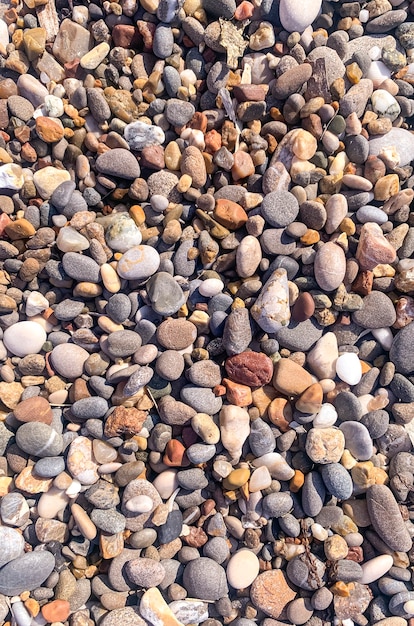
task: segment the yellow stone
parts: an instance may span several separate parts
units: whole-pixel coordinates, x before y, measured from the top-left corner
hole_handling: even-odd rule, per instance
[[[326,539],[324,543],[324,549],[325,555],[328,560],[335,561],[345,558],[348,554],[348,546],[344,538],[339,535],[335,534]]]
[[[10,382],[12,383],[0,382],[0,399],[3,404],[8,408],[13,410],[17,405],[20,401],[21,396],[24,390],[23,386],[18,382]]]
[[[339,229],[348,236],[350,236],[354,235],[356,231],[356,227],[354,222],[353,222],[351,218],[345,217],[340,224]]]
[[[99,296],[102,292],[102,288],[97,284],[86,282],[79,282],[75,287],[73,293],[75,297],[80,297],[91,298]]]
[[[172,171],[176,171],[180,170],[181,156],[181,152],[177,142],[171,141],[166,147],[164,153],[164,157],[166,166],[168,170]]]
[[[223,487],[227,490],[234,490],[239,488],[247,482],[250,476],[250,472],[248,468],[240,468],[232,471],[223,481]]]
[[[4,164],[7,163],[12,163],[13,161],[13,160],[9,154],[4,148],[0,148],[0,163]]]
[[[391,265],[387,264],[378,264],[373,270],[373,274],[374,278],[387,277],[391,277],[395,276],[396,271],[395,270]]]
[[[180,193],[184,193],[188,191],[188,190],[191,186],[192,182],[192,177],[187,174],[183,174],[185,175],[182,175],[178,183],[177,184],[177,189]]]
[[[32,28],[28,29],[24,32],[23,41],[26,54],[29,60],[32,61],[41,56],[45,50],[46,38],[46,29],[38,27],[40,28]]]
[[[356,62],[352,63],[346,67],[346,71],[347,77],[351,83],[355,85],[355,84],[359,83],[362,77],[362,73],[361,69],[358,65]]]
[[[11,477],[4,476],[0,477],[0,497],[2,497],[13,490],[14,484],[13,478]]]
[[[344,515],[342,519],[336,525],[332,525],[332,530],[337,533],[343,537],[350,533],[358,533],[358,528],[351,518],[346,515]]]

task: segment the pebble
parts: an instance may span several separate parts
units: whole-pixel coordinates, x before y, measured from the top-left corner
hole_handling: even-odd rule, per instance
[[[131,248],[124,253],[118,263],[117,270],[119,276],[128,280],[143,280],[147,279],[157,271],[160,263],[160,257],[156,250],[149,246],[143,245],[139,245]]]
[[[190,596],[202,600],[217,600],[227,595],[228,589],[225,570],[217,563],[211,559],[205,557],[201,557],[189,562],[185,567],[183,575],[183,583]]]
[[[283,326],[289,323],[290,316],[289,299],[289,290],[286,270],[281,268],[276,270],[266,283],[251,310],[251,314],[259,326],[266,332],[275,333]]]
[[[49,551],[32,551],[24,554],[11,561],[1,568],[0,573],[0,593],[9,596],[15,596],[27,591],[31,591],[40,586],[46,580],[53,570],[55,566],[55,558]]]
[[[29,354],[38,354],[46,340],[47,336],[45,331],[40,324],[30,321],[23,321],[15,324],[6,329],[3,336],[3,342],[10,353],[16,356],[23,357]]]
[[[383,540],[392,550],[403,551],[410,549],[411,543],[411,539],[401,516],[398,506],[392,493],[389,488],[384,485],[373,485],[368,488],[366,495],[368,510],[373,527]],[[383,512],[386,511],[386,516]]]
[[[229,584],[235,589],[243,589],[249,587],[259,574],[259,561],[256,555],[252,552],[248,550],[240,550],[233,555],[227,564],[226,573]]]
[[[250,594],[253,604],[271,618],[276,619],[280,616],[283,610],[288,603],[295,598],[296,592],[292,590],[287,581],[285,576],[281,570],[273,570],[261,573],[253,583]]]

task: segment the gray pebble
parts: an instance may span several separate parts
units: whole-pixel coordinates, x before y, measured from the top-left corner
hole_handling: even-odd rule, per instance
[[[205,463],[212,459],[216,453],[216,446],[213,444],[206,445],[204,444],[196,444],[191,445],[186,451],[187,456],[191,463],[196,465],[201,463]]]
[[[16,444],[25,452],[39,458],[56,456],[60,454],[63,448],[63,441],[62,436],[51,427],[46,424],[35,422],[29,422],[20,426],[16,433]]]
[[[277,518],[287,514],[293,507],[293,500],[288,492],[276,492],[268,495],[264,497],[262,502],[263,510],[263,515],[268,518],[276,517]]]
[[[157,313],[163,316],[170,316],[175,314],[185,302],[185,296],[178,282],[169,274],[165,272],[159,272],[148,281],[146,286],[148,295],[150,299],[153,310]]]
[[[198,559],[190,562],[186,565],[183,576],[184,587],[187,589],[189,596],[203,600],[217,600],[227,595],[228,591],[225,570],[217,563],[211,559],[204,557]]]
[[[180,395],[183,402],[184,402],[194,409],[197,413],[206,413],[209,415],[213,415],[219,412],[222,406],[222,398],[215,396],[211,388],[204,388],[193,385],[186,385],[181,390]]]
[[[152,48],[153,52],[158,58],[165,59],[171,55],[173,50],[174,40],[173,34],[170,25],[161,23],[157,25],[154,35]]]
[[[0,569],[0,593],[9,596],[19,595],[25,591],[31,591],[39,587],[48,577],[53,570],[55,563],[55,558],[51,553],[46,551],[35,551],[29,552],[13,560]]]
[[[115,534],[121,532],[125,529],[125,517],[115,509],[107,509],[105,510],[96,508],[92,510],[90,515],[91,519],[96,526],[101,530],[110,534]]]
[[[273,452],[276,444],[273,432],[270,426],[260,418],[258,418],[251,423],[250,434],[248,439],[250,448],[255,457],[259,457],[265,454]]]
[[[324,503],[326,492],[325,485],[322,478],[319,473],[313,471],[306,474],[304,484],[302,488],[302,506],[305,513],[311,517],[314,517],[320,513]]]
[[[78,399],[71,407],[71,413],[75,418],[83,420],[90,419],[96,419],[104,417],[108,409],[108,403],[104,398],[96,397]]]
[[[315,590],[322,586],[325,572],[325,565],[322,561],[312,554],[308,554],[304,553],[296,557],[290,561],[288,563],[286,572],[289,580],[295,585],[302,589],[309,591]]]
[[[355,458],[361,461],[365,461],[370,459],[373,453],[373,446],[371,437],[366,427],[362,423],[351,421],[346,421],[341,424],[340,427],[345,437],[345,446]]]
[[[100,269],[98,264],[91,258],[74,252],[68,252],[63,255],[62,260],[63,269],[68,276],[79,282],[89,282],[96,283],[100,282]]]
[[[141,346],[142,342],[140,335],[134,331],[128,330],[121,330],[110,333],[108,336],[107,343],[108,351],[113,358],[122,358],[133,354]]]
[[[195,107],[189,102],[173,98],[170,98],[166,104],[165,111],[165,115],[168,121],[172,126],[176,126],[181,127],[186,125],[190,121],[193,116],[195,112]]]
[[[319,471],[320,471],[326,488],[328,493],[341,500],[345,500],[351,497],[353,490],[353,484],[351,476],[343,465],[339,463],[331,463],[326,465],[322,465]]]
[[[39,476],[45,478],[51,478],[55,477],[59,474],[65,470],[65,462],[63,457],[55,456],[57,457],[46,457],[38,460],[35,465],[35,473]]]
[[[228,559],[230,553],[228,545],[226,539],[223,537],[211,537],[208,541],[203,547],[203,556],[207,557],[213,560],[219,564],[221,564]]]
[[[283,327],[277,332],[276,337],[281,346],[293,351],[309,351],[320,338],[323,332],[323,328],[314,320],[311,318],[303,322],[292,322],[287,326]]]
[[[208,485],[208,481],[204,471],[199,468],[191,468],[191,469],[179,471],[177,474],[177,479],[179,486],[183,488],[188,490],[197,489],[203,489]]]

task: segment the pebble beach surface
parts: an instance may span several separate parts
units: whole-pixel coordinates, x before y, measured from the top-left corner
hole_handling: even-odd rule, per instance
[[[410,207],[414,196],[414,3],[409,0],[332,1],[310,0],[22,0],[0,3],[0,626],[222,626],[414,626],[414,215]]]

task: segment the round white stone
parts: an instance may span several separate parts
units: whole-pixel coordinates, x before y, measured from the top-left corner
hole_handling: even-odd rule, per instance
[[[40,325],[35,322],[29,321],[23,321],[15,324],[5,330],[3,338],[4,345],[5,345],[9,352],[16,356],[23,357],[29,354],[36,354],[41,350],[47,336],[45,331]]]
[[[113,250],[121,252],[125,252],[135,246],[139,246],[142,240],[142,235],[135,223],[127,214],[120,214],[113,219],[106,232],[106,241],[109,247]]]
[[[145,513],[152,511],[154,505],[153,501],[149,496],[143,495],[139,495],[129,499],[125,506],[127,510],[138,514]]]
[[[259,573],[259,561],[256,555],[248,549],[242,549],[232,556],[228,563],[226,572],[228,581],[231,586],[236,589],[243,589],[251,585]]]
[[[376,340],[381,344],[382,348],[388,351],[390,350],[393,340],[393,336],[392,332],[390,328],[382,328],[378,329],[374,329],[371,331]]]
[[[317,16],[321,8],[322,0],[308,0],[305,2],[298,5],[297,0],[280,0],[279,10],[280,20],[284,29],[289,32],[297,32],[301,33],[309,26],[310,26]]]
[[[324,403],[321,408],[319,412],[315,417],[312,423],[314,428],[324,428],[333,426],[336,422],[338,416],[335,408],[332,404],[328,403]]]
[[[148,278],[153,275],[157,271],[160,264],[160,257],[157,251],[150,246],[144,245],[138,245],[127,250],[120,259],[117,266],[117,272],[119,276],[128,280],[143,280]]]
[[[202,282],[199,288],[199,293],[206,297],[212,297],[222,292],[224,286],[223,282],[219,279],[213,278],[209,278]]]
[[[362,371],[361,364],[358,357],[355,353],[345,353],[338,357],[336,364],[336,373],[339,378],[350,385],[356,385],[361,379],[362,375]]]
[[[25,308],[26,315],[29,317],[32,317],[41,313],[46,310],[49,306],[49,302],[40,292],[36,291],[31,291],[26,301]]]

